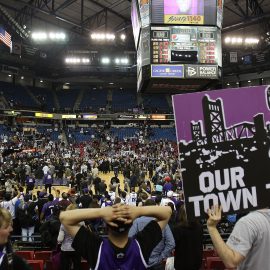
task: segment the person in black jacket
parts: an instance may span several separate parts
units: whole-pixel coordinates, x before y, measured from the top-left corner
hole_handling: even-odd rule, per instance
[[[23,270],[31,270],[30,266],[21,258],[16,255],[16,254],[12,252],[11,244],[9,242],[9,237],[13,229],[12,226],[12,218],[10,213],[7,209],[3,208],[0,208],[0,270],[10,270],[8,269],[14,270],[18,269]]]
[[[175,242],[175,257],[174,264],[175,270],[185,269],[186,270],[198,270],[201,268],[203,255],[203,229],[200,223],[196,221],[187,221],[186,213],[184,204],[179,208],[179,216],[178,218],[179,222],[174,227],[172,231],[174,236]]]

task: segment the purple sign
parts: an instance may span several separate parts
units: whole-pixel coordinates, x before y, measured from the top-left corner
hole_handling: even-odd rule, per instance
[[[204,15],[204,0],[164,0],[164,15],[182,15],[180,14],[189,15]]]
[[[184,66],[182,65],[151,65],[151,77],[171,78],[183,78],[184,76]]]
[[[213,205],[221,204],[225,213],[234,213],[248,211],[265,207],[269,205],[270,187],[270,98],[270,87],[266,86],[251,87],[221,90],[179,95],[173,96],[173,101],[177,138],[178,142],[187,212],[189,218],[203,217],[206,211]]]

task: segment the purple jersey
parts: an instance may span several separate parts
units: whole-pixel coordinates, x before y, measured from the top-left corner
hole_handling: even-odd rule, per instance
[[[108,239],[104,239],[100,247],[98,257],[97,263],[95,269],[98,270],[144,270],[148,267],[143,257],[141,249],[139,244],[136,239],[131,238],[128,246],[125,253],[120,253],[116,254],[115,250],[113,248]]]

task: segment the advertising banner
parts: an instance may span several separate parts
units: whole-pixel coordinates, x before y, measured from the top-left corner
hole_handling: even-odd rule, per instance
[[[142,27],[148,26],[150,23],[150,7],[149,0],[139,0],[139,6],[141,21]]]
[[[156,77],[163,78],[161,77],[168,78],[183,78],[184,76],[184,66],[182,65],[151,65],[151,77]]]
[[[251,87],[177,95],[173,96],[173,101],[177,138],[183,178],[183,185],[188,219],[206,217],[205,212],[213,205],[221,205],[225,214],[244,212],[269,206],[270,182],[270,86],[265,86]]]
[[[185,78],[190,78],[209,79],[218,79],[218,66],[216,65],[185,65]]]

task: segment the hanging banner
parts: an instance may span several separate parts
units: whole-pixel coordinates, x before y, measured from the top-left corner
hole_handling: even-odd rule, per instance
[[[177,136],[183,179],[183,183],[187,213],[189,219],[203,217],[209,208],[213,205],[222,205],[224,214],[244,212],[269,206],[270,182],[270,86],[265,86],[251,87],[177,95],[173,96],[173,102]]]

